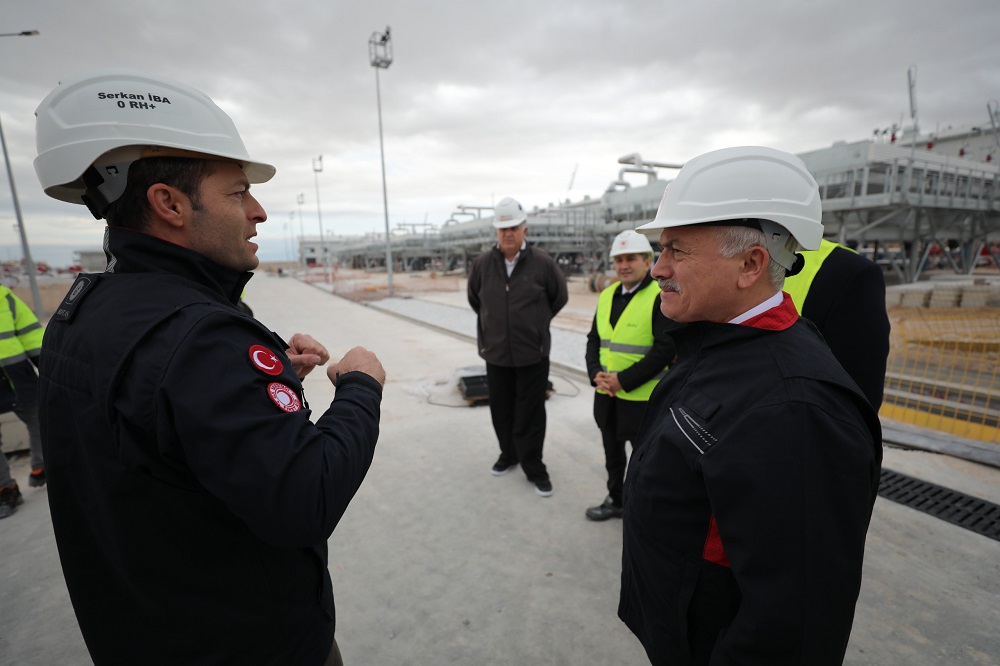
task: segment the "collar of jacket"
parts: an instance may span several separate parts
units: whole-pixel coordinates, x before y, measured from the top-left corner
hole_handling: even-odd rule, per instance
[[[699,354],[717,348],[734,344],[738,344],[772,334],[776,331],[738,324],[702,321],[683,324],[669,333],[677,346],[679,358],[688,357],[693,354]]]
[[[643,279],[630,293],[630,295],[634,295],[647,287],[653,280],[650,271],[647,272]],[[623,292],[623,283],[618,279],[618,287],[615,292],[615,296],[620,297],[626,296]],[[657,302],[659,305],[659,300]]]
[[[524,248],[519,251],[520,254],[518,260],[519,262],[529,257],[531,254],[532,245],[526,244]],[[492,253],[502,261],[504,261],[505,257],[497,245],[494,245],[491,249]]]
[[[201,254],[144,233],[124,228],[108,227],[105,248],[108,264],[107,273],[171,273],[187,278],[220,295],[232,304],[236,304],[253,273],[233,271],[217,264]]]
[[[723,323],[703,321],[680,324],[670,332],[679,348],[683,344],[688,349],[701,347],[705,348],[753,338],[768,333],[785,330],[800,320],[790,296],[785,293],[781,304],[740,324]]]

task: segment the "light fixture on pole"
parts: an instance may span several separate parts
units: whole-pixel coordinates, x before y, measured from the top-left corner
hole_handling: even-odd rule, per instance
[[[37,282],[36,268],[32,258],[17,195],[13,173],[8,155],[6,143],[1,124],[0,125],[0,142],[8,175],[14,209],[23,252],[24,268],[27,273],[31,291],[35,314],[41,318],[44,314],[41,298]],[[39,30],[27,30],[14,33],[0,33],[0,37],[21,36],[39,36]]]
[[[379,132],[385,226],[386,266],[388,282],[388,293],[390,297],[394,294],[393,283],[393,266],[389,225],[383,137],[380,93],[379,70],[388,68],[391,64],[393,59],[391,41],[390,27],[386,26],[385,33],[373,32],[369,40],[369,50],[370,64],[375,68]]]
[[[324,279],[329,283],[329,276],[327,270],[327,260],[328,252],[325,245],[325,241],[321,211],[320,195],[318,181],[318,174],[323,171],[322,154],[313,159],[313,166],[315,181],[317,204],[317,213],[319,225],[320,237],[320,245],[322,256],[322,262],[324,273]]]
[[[297,194],[298,215],[300,224],[299,247],[299,263],[304,265],[304,256],[302,252],[302,243],[304,234],[302,216],[302,206],[305,201],[305,197],[304,193]]]

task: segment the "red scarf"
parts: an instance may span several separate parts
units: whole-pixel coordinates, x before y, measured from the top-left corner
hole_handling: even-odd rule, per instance
[[[792,326],[799,317],[790,295],[782,291],[783,299],[780,305],[776,306],[739,324],[767,330],[778,331],[784,330]],[[710,519],[707,537],[703,549],[703,559],[727,567],[731,566],[724,550],[716,521],[713,514]]]

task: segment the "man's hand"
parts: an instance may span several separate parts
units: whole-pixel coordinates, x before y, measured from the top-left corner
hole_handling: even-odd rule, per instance
[[[357,371],[367,374],[384,386],[385,382],[385,372],[381,363],[374,353],[362,347],[358,346],[348,351],[340,361],[327,367],[327,376],[336,387],[339,376],[348,372]]]
[[[330,357],[326,348],[309,335],[297,333],[292,336],[289,342],[290,346],[286,353],[297,375],[301,379],[305,378],[314,367],[327,363]]]
[[[609,396],[614,397],[617,392],[623,390],[618,380],[617,372],[608,373],[602,371],[597,374],[594,379],[597,388],[606,392]]]

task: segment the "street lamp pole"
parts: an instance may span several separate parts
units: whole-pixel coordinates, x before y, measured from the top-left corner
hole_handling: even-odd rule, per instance
[[[389,228],[383,136],[380,91],[379,70],[388,68],[393,61],[390,29],[388,25],[383,33],[373,32],[369,40],[369,49],[370,63],[375,70],[376,80],[377,101],[383,195],[385,226],[386,264],[389,296],[394,295],[393,280],[393,266]]]
[[[302,217],[302,206],[305,200],[304,192],[297,195],[298,212],[298,216],[300,224],[300,229],[298,253],[299,261],[300,264],[304,264],[304,257],[302,253],[302,245],[304,233]]]
[[[324,273],[324,279],[329,283],[329,276],[327,268],[327,262],[328,252],[326,248],[321,211],[320,195],[318,181],[318,174],[323,171],[322,154],[313,159],[313,166],[315,181],[317,204],[317,211],[320,235],[320,246],[322,254],[322,261]]]
[[[38,286],[35,265],[32,259],[17,195],[14,178],[1,125],[0,126],[0,142],[8,175],[11,192],[24,258],[25,270],[27,271],[35,313],[39,317],[43,316],[42,302]],[[25,30],[20,32],[8,33],[0,33],[0,37],[15,37],[19,36],[28,37],[40,35],[39,30]]]

